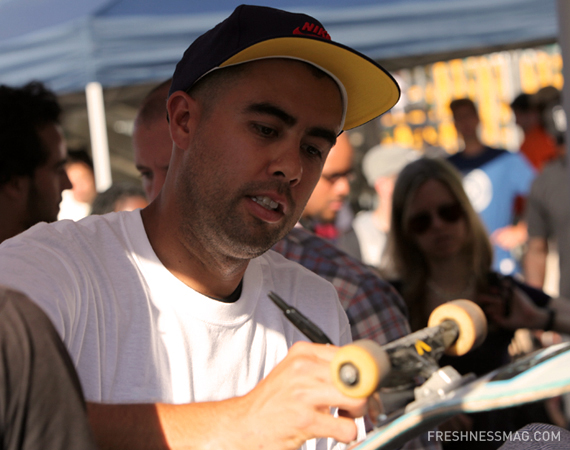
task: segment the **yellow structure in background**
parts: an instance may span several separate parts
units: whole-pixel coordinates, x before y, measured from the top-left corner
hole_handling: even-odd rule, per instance
[[[473,99],[478,107],[481,118],[481,139],[485,144],[517,151],[520,144],[521,135],[514,122],[514,117],[509,105],[518,94],[523,92],[532,94],[541,88],[550,85],[562,90],[563,81],[561,55],[557,44],[537,49],[528,49],[500,52],[487,55],[436,63],[427,66],[399,71],[394,74],[402,86],[402,99],[396,107],[380,119],[382,131],[381,143],[398,143],[421,151],[429,147],[441,147],[449,153],[455,153],[460,146],[448,104],[455,98],[468,97]]]

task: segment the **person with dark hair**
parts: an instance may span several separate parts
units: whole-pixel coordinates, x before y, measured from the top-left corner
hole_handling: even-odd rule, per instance
[[[52,222],[57,220],[62,191],[72,188],[64,168],[67,151],[62,129],[60,125],[61,108],[54,93],[45,88],[41,83],[33,82],[21,88],[0,85],[0,243],[40,222]]]
[[[351,342],[350,325],[331,283],[269,249],[295,226],[340,132],[362,125],[390,109],[399,99],[399,89],[393,78],[375,62],[348,47],[333,42],[321,23],[312,17],[260,6],[240,5],[228,18],[195,40],[178,63],[172,79],[167,106],[173,149],[165,183],[155,200],[146,209],[90,216],[78,222],[64,221],[39,226],[4,244],[0,249],[0,281],[14,285],[45,310],[62,337],[76,365],[88,404],[88,413],[98,445],[103,448],[262,448],[281,450],[342,448],[364,432],[362,416],[367,410],[367,400],[347,397],[334,387],[329,366],[340,345]],[[267,297],[272,290],[315,322],[335,345],[312,344]]]
[[[348,198],[351,187],[351,181],[354,177],[353,160],[354,151],[347,134],[342,134],[338,139],[325,163],[319,180],[302,214],[300,222],[304,227],[318,236],[328,240],[344,251],[357,259],[361,257],[358,243],[353,230],[349,230],[345,233],[337,229],[336,222],[338,215]]]
[[[493,269],[507,275],[520,272],[519,257],[512,253],[527,241],[526,221],[520,219],[524,210],[524,200],[528,194],[536,172],[526,158],[521,154],[487,146],[480,141],[478,134],[478,128],[480,121],[476,106],[469,97],[451,101],[450,107],[457,131],[463,139],[464,149],[447,158],[464,176],[464,186],[475,209],[480,216],[490,236],[494,252]]]
[[[136,209],[146,207],[148,203],[144,189],[140,186],[131,182],[121,182],[113,184],[110,188],[103,192],[98,194],[93,202],[91,214],[101,215],[112,212],[127,211],[132,211]]]
[[[524,139],[520,146],[520,150],[525,156],[537,171],[541,171],[546,163],[556,158],[558,153],[556,147],[555,140],[547,131],[544,125],[542,106],[540,100],[540,96],[524,93],[520,93],[513,101],[510,106],[515,117],[515,122],[522,130],[524,134]]]

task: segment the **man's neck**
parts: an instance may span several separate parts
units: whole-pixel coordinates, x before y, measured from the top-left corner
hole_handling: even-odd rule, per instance
[[[162,220],[163,216],[171,218],[169,214],[158,214],[159,204],[155,202],[141,212],[144,227],[151,245],[154,251],[161,262],[175,277],[194,290],[206,296],[217,299],[225,299],[230,297],[238,287],[250,262],[246,260],[238,260],[217,255],[209,249],[201,245],[198,239],[192,240],[191,245],[186,241],[182,241],[178,233],[171,229],[171,225],[175,220]]]
[[[464,144],[465,146],[463,150],[464,155],[470,157],[475,157],[483,153],[484,149],[483,145],[476,136],[469,138],[464,140]]]

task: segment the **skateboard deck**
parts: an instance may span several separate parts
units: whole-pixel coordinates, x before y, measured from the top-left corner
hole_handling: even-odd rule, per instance
[[[411,403],[403,410],[392,414],[386,418],[380,426],[369,433],[364,440],[350,447],[351,450],[381,450],[395,449],[422,433],[434,429],[437,425],[459,413],[471,413],[505,408],[546,399],[570,392],[570,343],[562,343],[532,353],[510,364],[491,372],[486,375],[443,394],[415,404]]]

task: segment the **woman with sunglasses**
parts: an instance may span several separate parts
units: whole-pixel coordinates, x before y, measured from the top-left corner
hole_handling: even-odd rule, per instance
[[[383,259],[383,270],[388,279],[395,277],[394,285],[401,293],[409,308],[409,320],[413,331],[426,327],[430,311],[440,305],[454,299],[468,299],[479,303],[486,313],[489,324],[488,337],[481,347],[461,357],[442,357],[441,365],[452,365],[462,374],[473,372],[479,376],[509,362],[508,348],[517,327],[552,328],[555,316],[546,307],[551,299],[545,293],[510,278],[506,278],[491,271],[492,248],[485,229],[464,191],[460,174],[446,160],[424,158],[408,164],[400,174],[395,185],[392,202],[392,221],[386,252]],[[462,416],[447,425],[452,430],[514,431],[523,425],[512,412],[501,411],[499,415],[486,413],[469,418]],[[462,448],[497,448],[501,442],[448,442]],[[549,422],[546,414],[530,418],[534,421]],[[443,448],[455,448],[446,444]]]

